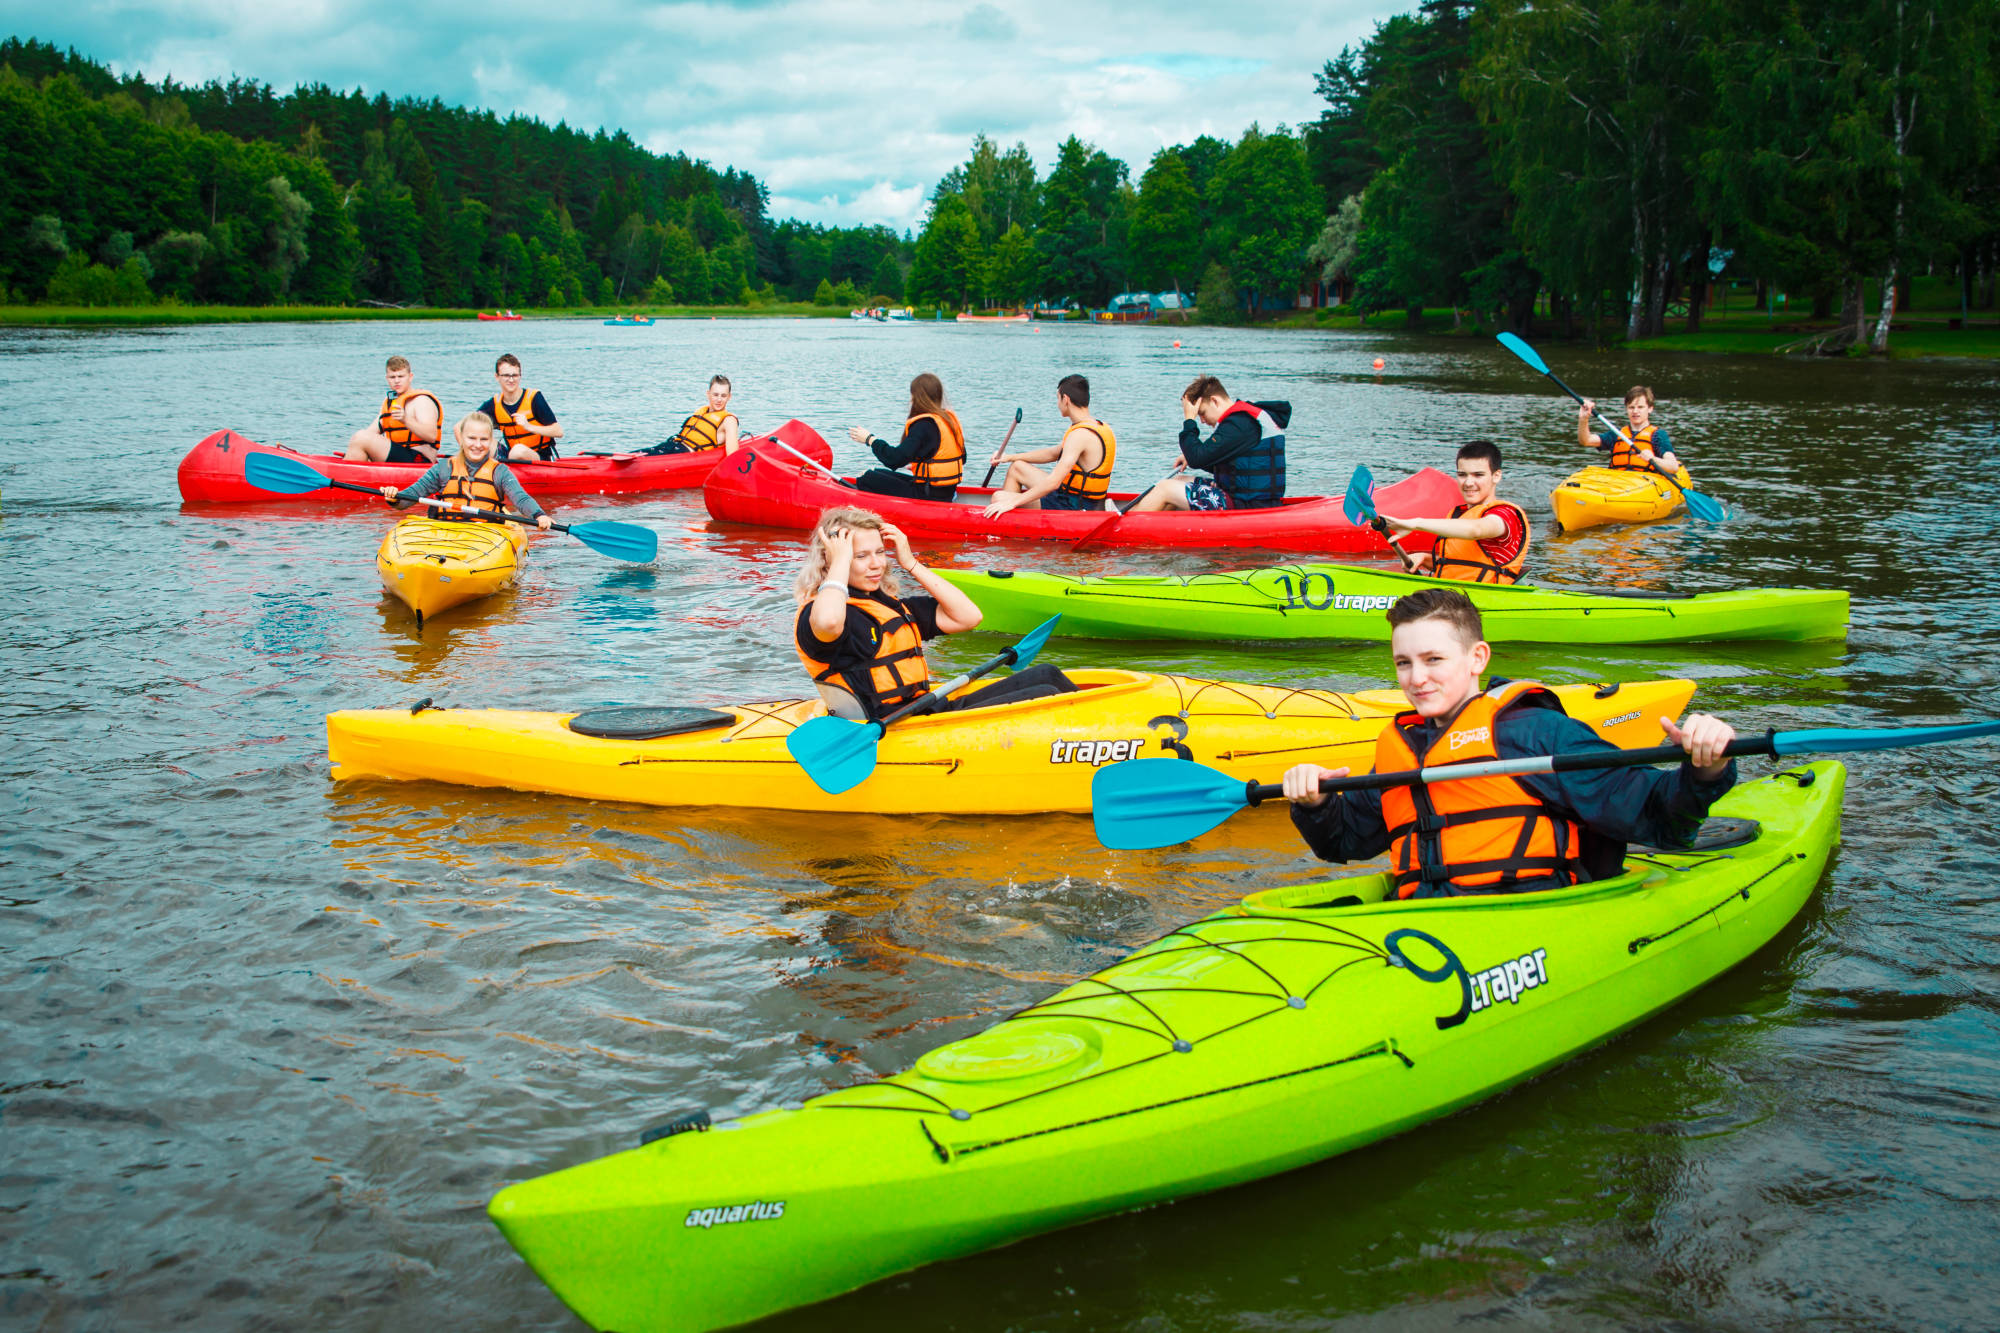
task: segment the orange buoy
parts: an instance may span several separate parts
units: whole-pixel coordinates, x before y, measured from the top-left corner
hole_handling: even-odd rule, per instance
[[[1378,371],[1384,369],[1385,363],[1384,358],[1378,357],[1373,360],[1373,368]]]
[[[1181,340],[1174,340],[1172,344],[1173,348],[1179,349],[1182,345]]]

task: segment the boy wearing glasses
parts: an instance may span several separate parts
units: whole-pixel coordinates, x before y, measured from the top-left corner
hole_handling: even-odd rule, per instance
[[[497,360],[495,373],[497,392],[478,409],[492,419],[500,439],[496,445],[496,453],[502,461],[517,462],[545,461],[557,457],[556,442],[564,436],[564,430],[541,392],[523,386],[521,364],[512,354],[503,354]]]

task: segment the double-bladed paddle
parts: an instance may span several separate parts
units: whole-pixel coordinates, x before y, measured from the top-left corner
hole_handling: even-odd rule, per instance
[[[990,487],[993,475],[1010,442],[1015,430],[1022,420],[1023,412],[1021,408],[1017,407],[1013,420],[994,455],[987,472],[981,484],[982,488]]]
[[[1054,616],[979,667],[953,679],[881,719],[862,723],[831,716],[816,717],[795,728],[787,739],[787,749],[815,784],[829,794],[841,794],[866,780],[876,767],[878,743],[888,727],[901,719],[929,710],[958,689],[1003,665],[1026,668],[1041,651],[1061,615]]]
[[[1093,821],[1098,838],[1108,848],[1131,850],[1158,848],[1187,841],[1220,825],[1238,811],[1284,793],[1281,785],[1244,781],[1198,763],[1178,759],[1146,758],[1109,765],[1096,771],[1092,784]],[[1459,764],[1322,779],[1320,791],[1380,790],[1398,786],[1492,777],[1639,766],[1678,761],[1688,753],[1678,744],[1641,749],[1586,752]],[[1770,733],[1731,741],[1723,752],[1729,756],[1853,752],[1947,743],[2000,735],[2000,720],[1943,726],[1872,729],[1822,729]]]
[[[1497,334],[1497,340],[1527,365],[1548,379],[1579,404],[1587,401],[1554,374],[1535,350],[1518,336],[1510,332]],[[1675,483],[1686,499],[1690,512],[1696,517],[1709,522],[1720,522],[1727,517],[1726,506],[1707,495],[1683,486],[1676,479]],[[1630,445],[1634,444],[1629,435],[1600,411],[1594,414],[1597,420]],[[1654,464],[1652,470],[1673,481],[1675,476]]]
[[[1416,573],[1416,565],[1412,557],[1400,544],[1400,537],[1391,535],[1386,521],[1379,515],[1373,499],[1374,481],[1371,470],[1364,465],[1357,467],[1352,475],[1343,500],[1343,510],[1349,521],[1359,526],[1365,525],[1373,528],[1398,555],[1407,571]]]
[[[245,460],[245,478],[251,485],[280,494],[306,494],[331,487],[381,497],[380,488],[329,479],[302,461],[280,455],[252,453]],[[657,556],[658,534],[639,525],[601,521],[566,524],[551,521],[550,529],[571,535],[590,548],[610,558],[635,563],[648,563]],[[533,527],[536,520],[508,512],[496,513],[474,509],[459,509],[428,497],[420,502],[438,509],[450,509],[460,517],[495,523],[512,523]]]

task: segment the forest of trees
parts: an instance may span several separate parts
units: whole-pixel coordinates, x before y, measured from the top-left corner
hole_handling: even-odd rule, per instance
[[[287,95],[242,79],[193,87],[115,75],[99,63],[41,42],[0,42],[0,300],[86,305],[131,304],[160,298],[229,305],[374,303],[455,307],[803,300],[866,289],[899,296],[907,244],[887,227],[831,228],[768,219],[766,189],[749,174],[643,149],[622,132],[589,134],[524,118],[304,85]]]
[[[1697,329],[1712,282],[1754,282],[1760,304],[1785,291],[1835,328],[1828,342],[1883,347],[1914,274],[1956,279],[1965,309],[1993,310],[2000,248],[2000,0],[1424,0],[1324,66],[1316,122],[1161,147],[1141,173],[1072,135],[1041,177],[1028,147],[975,138],[969,159],[938,182],[916,241],[884,227],[834,228],[768,218],[765,187],[750,175],[640,148],[628,136],[310,85],[282,95],[259,83],[153,84],[35,41],[0,41],[0,300],[98,304],[168,298],[182,301],[521,305],[896,300],[935,305],[1101,304],[1121,289],[1194,289],[1208,318],[1289,306],[1316,280],[1358,312],[1450,310],[1454,320],[1525,331],[1536,318],[1572,334],[1650,336],[1678,317]]]
[[[1447,306],[1522,330],[1539,307],[1559,325],[1645,336],[1663,331],[1671,309],[1698,329],[1708,284],[1723,276],[1810,298],[1817,318],[1836,318],[1837,339],[1885,348],[1894,306],[1913,272],[1956,276],[1967,308],[1992,309],[2000,212],[2000,132],[1995,119],[1996,0],[1534,0],[1429,0],[1324,67],[1318,89],[1330,106],[1305,137],[1327,208],[1314,258],[1363,311]],[[1880,306],[1872,322],[1863,319],[1868,297]]]
[[[1427,0],[1326,65],[1317,84],[1328,109],[1295,134],[1252,128],[1233,145],[1208,137],[1158,150],[1135,188],[1126,165],[1073,138],[1061,146],[1052,174],[1038,184],[1025,145],[1003,153],[981,137],[969,162],[938,183],[909,277],[912,298],[953,302],[1101,301],[1120,288],[1198,285],[1204,315],[1285,303],[1317,278],[1361,313],[1450,307],[1456,317],[1524,331],[1538,313],[1569,332],[1660,333],[1672,312],[1698,328],[1708,283],[1723,277],[1804,296],[1850,340],[1885,346],[1896,293],[1918,272],[1957,276],[1968,308],[1993,309],[2000,240],[2000,146],[1995,87],[1998,0]]]

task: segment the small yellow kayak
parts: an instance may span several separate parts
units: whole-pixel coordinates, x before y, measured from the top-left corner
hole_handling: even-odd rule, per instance
[[[386,536],[377,554],[377,567],[385,590],[409,607],[420,621],[466,602],[491,594],[513,584],[527,534],[517,526],[477,522],[454,522],[414,517],[401,520]]]
[[[1669,479],[1657,473],[1592,466],[1580,470],[1557,485],[1549,496],[1559,531],[1571,531],[1599,525],[1645,522],[1667,517],[1683,505],[1682,493]]]

